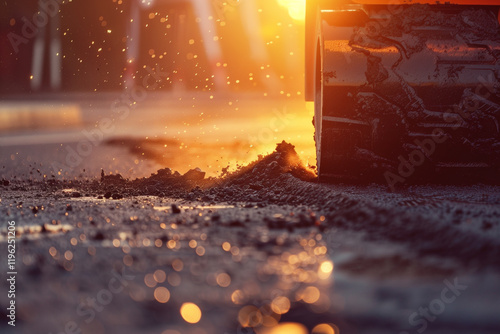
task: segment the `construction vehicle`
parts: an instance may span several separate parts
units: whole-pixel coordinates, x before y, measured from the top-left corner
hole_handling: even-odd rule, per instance
[[[306,100],[314,102],[314,120],[317,157],[317,172],[320,178],[335,176],[364,177],[378,171],[391,186],[412,176],[418,169],[448,167],[500,167],[500,0],[450,0],[446,1],[394,0],[306,0]]]

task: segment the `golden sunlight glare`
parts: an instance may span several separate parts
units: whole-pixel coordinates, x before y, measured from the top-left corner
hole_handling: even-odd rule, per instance
[[[306,1],[304,0],[278,0],[278,3],[282,6],[288,8],[288,12],[291,18],[298,21],[304,21],[305,19],[305,5]]]

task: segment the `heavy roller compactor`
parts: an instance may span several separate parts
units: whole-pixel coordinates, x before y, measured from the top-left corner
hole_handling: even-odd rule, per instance
[[[418,171],[444,167],[500,167],[500,1],[447,1],[307,0],[306,8],[306,100],[314,102],[314,120],[317,157],[317,170],[319,177],[364,178],[383,177],[391,186],[405,181]]]

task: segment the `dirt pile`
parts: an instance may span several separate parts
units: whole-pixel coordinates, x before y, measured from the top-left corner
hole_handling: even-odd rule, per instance
[[[281,175],[285,174],[289,174],[303,181],[312,181],[316,179],[314,172],[310,169],[304,166],[293,145],[283,141],[277,145],[276,150],[272,153],[264,157],[260,156],[258,160],[248,165],[241,168],[235,172],[230,174],[223,179],[223,185],[235,185],[248,184],[250,188],[260,189],[263,184],[268,182],[272,182]]]
[[[317,178],[312,170],[304,166],[296,152],[293,145],[283,141],[277,145],[276,150],[267,156],[261,157],[256,161],[233,172],[225,171],[221,177],[216,178],[212,177],[206,178],[206,173],[199,168],[192,169],[182,175],[178,172],[165,167],[148,177],[131,180],[124,179],[120,174],[108,175],[102,170],[99,182],[95,181],[86,185],[82,182],[78,186],[86,188],[85,192],[96,193],[97,197],[119,199],[127,196],[148,195],[166,197],[177,197],[208,202],[213,201],[260,201],[258,196],[265,192],[267,197],[275,197],[278,188],[282,188],[284,184],[284,178],[290,176],[295,179],[306,181],[312,181]]]

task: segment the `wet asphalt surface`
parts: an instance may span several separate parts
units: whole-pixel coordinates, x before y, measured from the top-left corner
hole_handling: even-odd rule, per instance
[[[55,175],[51,161],[64,161],[66,153],[58,143],[1,146],[0,216],[2,260],[0,266],[3,277],[8,271],[6,258],[8,221],[16,221],[16,328],[8,325],[8,284],[3,280],[0,312],[2,333],[218,333],[334,333],[318,329],[318,324],[326,324],[342,333],[498,333],[500,301],[500,186],[481,181],[464,183],[458,176],[456,183],[424,182],[391,190],[383,183],[362,184],[320,183],[291,146],[283,143],[272,153],[235,171],[218,176],[189,167],[179,173],[153,155],[141,157],[134,136],[116,138],[95,148],[91,156],[68,174]],[[177,152],[178,161],[190,161],[190,156]],[[286,330],[277,323],[295,323]]]

